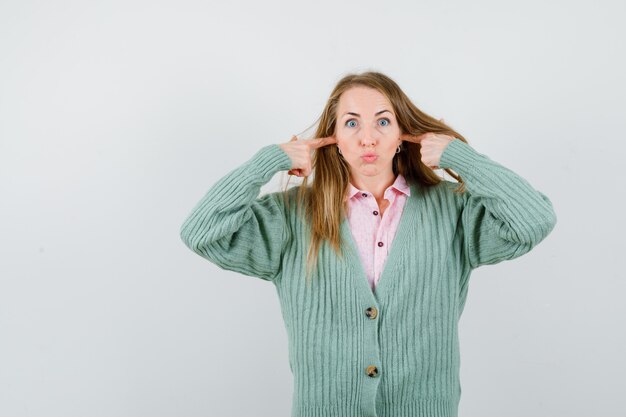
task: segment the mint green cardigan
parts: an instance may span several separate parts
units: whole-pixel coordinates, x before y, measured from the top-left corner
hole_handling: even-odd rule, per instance
[[[309,231],[295,212],[295,203],[287,211],[280,191],[259,196],[260,190],[278,171],[291,169],[290,157],[276,144],[264,146],[250,159],[218,180],[198,203],[181,226],[180,237],[190,249],[223,269],[271,281],[276,288],[288,337],[289,363],[293,378],[292,417],[422,417],[456,417],[461,393],[458,324],[466,299],[470,274],[473,268],[516,258],[528,252],[548,235],[556,225],[556,216],[550,200],[521,177],[456,138],[444,149],[439,167],[454,169],[466,183],[466,194],[455,194],[456,182],[447,181],[428,187],[414,182],[375,293],[370,288],[346,219],[340,227],[345,257],[341,260],[327,243],[320,248],[318,272],[314,275],[310,286],[306,286],[304,270]],[[297,186],[288,190],[293,197]]]

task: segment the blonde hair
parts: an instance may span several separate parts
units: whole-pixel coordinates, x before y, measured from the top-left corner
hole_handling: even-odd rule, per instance
[[[340,228],[347,211],[347,202],[344,198],[350,179],[349,163],[339,154],[336,144],[317,148],[312,155],[312,184],[308,187],[309,177],[304,177],[298,189],[296,200],[299,212],[310,228],[310,244],[307,256],[306,276],[308,281],[313,268],[317,263],[317,256],[321,245],[326,242],[342,257]],[[318,120],[314,138],[330,137],[335,133],[339,100],[344,91],[356,86],[363,86],[373,88],[385,95],[392,105],[402,134],[418,135],[428,132],[447,134],[468,143],[463,136],[442,122],[418,109],[400,88],[394,80],[379,72],[369,71],[359,74],[349,74],[340,79],[332,91]],[[428,187],[439,183],[443,180],[430,168],[422,163],[419,143],[403,141],[402,150],[393,157],[393,175],[403,174],[408,184],[418,183]],[[446,168],[445,171],[458,181],[460,185],[453,191],[461,193],[465,191],[464,183],[459,175]],[[284,194],[288,207],[290,202],[286,183]]]

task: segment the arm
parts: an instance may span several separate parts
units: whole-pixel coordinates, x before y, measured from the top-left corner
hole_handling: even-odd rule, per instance
[[[533,188],[526,180],[510,170],[476,151],[470,145],[456,138],[447,145],[441,156],[439,167],[444,168],[451,168],[460,175],[465,183],[466,191],[463,195],[464,206],[461,219],[464,236],[464,250],[471,269],[481,265],[498,263],[502,261],[516,258],[528,252],[548,235],[556,225],[556,214],[548,197]]]
[[[279,274],[282,253],[288,234],[280,192],[259,196],[261,186],[269,181],[277,171],[290,169],[292,165],[290,157],[276,143],[262,148],[249,160],[224,176],[214,184],[191,212],[180,229],[180,238],[191,250],[225,270],[229,270],[271,281]]]

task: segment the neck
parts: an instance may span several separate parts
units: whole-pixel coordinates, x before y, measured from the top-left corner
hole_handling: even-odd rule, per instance
[[[383,175],[375,176],[354,176],[351,178],[351,182],[356,188],[370,192],[378,201],[382,200],[384,196],[384,192],[389,186],[393,184],[397,177],[391,171]]]

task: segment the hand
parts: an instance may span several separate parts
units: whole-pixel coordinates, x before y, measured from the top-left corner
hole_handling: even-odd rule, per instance
[[[289,142],[279,145],[288,155],[292,162],[292,168],[288,172],[289,175],[295,175],[301,177],[306,177],[310,175],[312,170],[312,151],[321,147],[337,143],[336,137],[331,136],[323,138],[303,139],[299,139],[294,135]]]
[[[426,133],[416,136],[405,134],[401,135],[401,139],[410,142],[419,143],[421,147],[420,152],[422,162],[431,169],[438,169],[441,156],[448,144],[456,139],[449,135],[430,132],[426,132]]]

